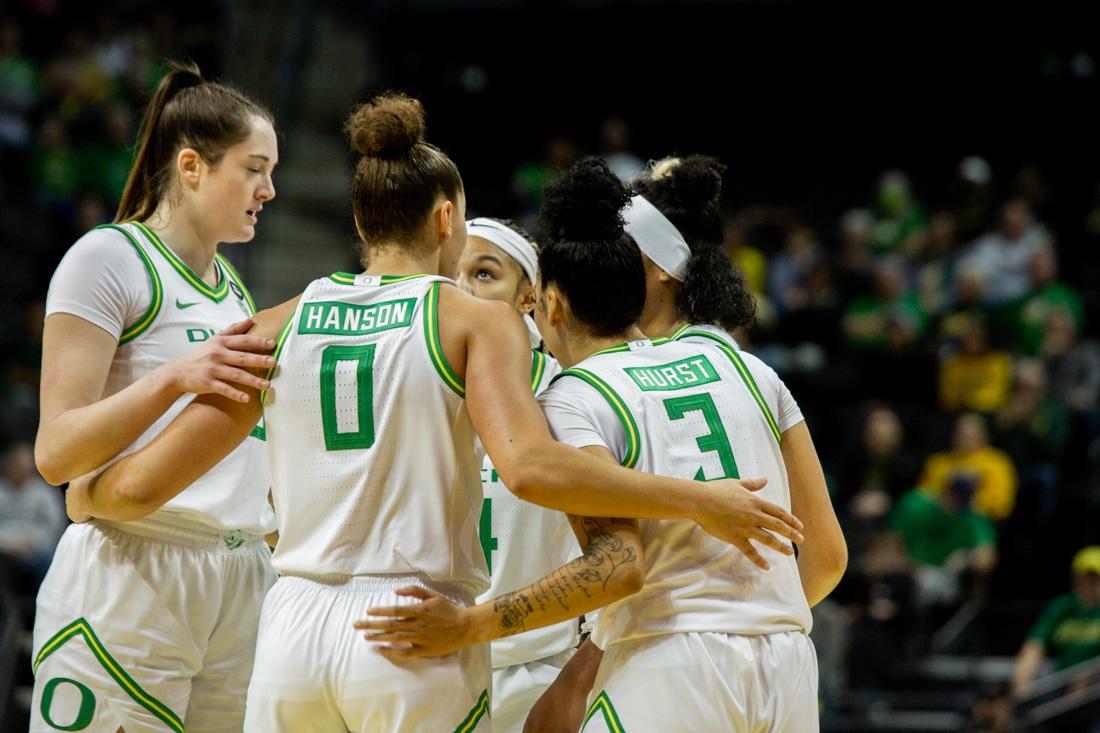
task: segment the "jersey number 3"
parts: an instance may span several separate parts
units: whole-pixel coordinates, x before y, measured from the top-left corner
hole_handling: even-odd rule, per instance
[[[320,396],[325,446],[328,451],[371,448],[375,439],[373,413],[373,366],[376,344],[361,346],[334,345],[325,348],[322,354],[320,377]]]
[[[697,438],[696,442],[701,452],[717,452],[724,475],[709,479],[705,477],[703,467],[699,468],[694,477],[698,481],[716,480],[722,478],[740,478],[733,452],[716,406],[708,393],[695,394],[663,400],[670,421],[683,419],[687,412],[701,411],[711,432]]]

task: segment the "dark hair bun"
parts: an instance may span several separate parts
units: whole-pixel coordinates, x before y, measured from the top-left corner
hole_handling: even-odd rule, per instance
[[[364,156],[387,158],[405,157],[417,144],[425,141],[425,113],[420,101],[402,94],[396,93],[382,95],[356,108],[349,117],[344,128],[354,151]]]
[[[701,210],[717,200],[721,193],[722,176],[726,168],[717,158],[703,155],[689,155],[662,172],[659,166],[654,175],[643,177],[638,183],[639,190],[643,195],[650,191],[660,191],[664,200],[670,208],[684,210]]]
[[[587,242],[616,240],[623,235],[624,222],[621,212],[630,200],[629,191],[610,170],[604,161],[596,158],[585,158],[572,166],[546,187],[538,225],[549,240]]]

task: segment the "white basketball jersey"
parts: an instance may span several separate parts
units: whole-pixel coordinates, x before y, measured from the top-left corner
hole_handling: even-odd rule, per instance
[[[227,326],[255,313],[255,305],[236,272],[219,254],[215,259],[219,283],[213,288],[192,272],[152,230],[138,222],[101,227],[96,232],[111,232],[123,247],[132,247],[145,266],[152,295],[147,311],[121,334],[104,389],[104,397],[115,394],[162,365],[189,352]],[[274,517],[267,501],[269,478],[263,445],[263,423],[229,455],[158,510],[142,520],[155,530],[158,523],[183,524],[195,523],[227,531],[237,530],[264,535],[274,528]],[[190,393],[179,398],[152,426],[114,460],[130,455],[149,443],[195,398]]]
[[[474,453],[474,433],[465,408],[463,384],[447,363],[438,337],[438,292],[452,281],[436,276],[395,277],[339,273],[310,283],[281,335],[276,353],[278,361],[264,405],[273,495],[280,537],[272,561],[277,571],[286,575],[341,577],[382,574],[421,574],[434,581],[457,584],[472,597],[488,588],[488,575],[476,528],[482,504],[479,456]]]
[[[579,547],[565,514],[518,499],[501,481],[490,459],[486,455],[481,472],[484,497],[480,526],[480,537],[490,574],[490,589],[477,602],[483,602],[527,586],[562,566],[579,555]],[[491,647],[493,668],[523,664],[548,657],[576,646],[579,636],[579,622],[571,620],[493,641]],[[533,350],[531,375],[534,394],[540,394],[561,370],[556,360]]]
[[[802,419],[796,405],[776,375],[754,356],[739,353],[725,343],[699,344],[658,339],[633,342],[599,352],[558,376],[540,400],[556,438],[573,446],[604,445],[626,466],[656,474],[706,481],[727,477],[767,477],[761,497],[790,510],[790,491],[779,443],[781,432]],[[640,522],[647,574],[641,591],[601,609],[592,639],[600,646],[652,635],[679,632],[709,632],[752,635],[811,628],[811,619],[794,558],[760,546],[772,569],[762,572],[737,549],[714,538],[693,522],[682,520],[644,520]]]
[[[709,345],[716,341],[722,342],[736,350],[740,351],[740,347],[736,340],[725,330],[717,326],[709,324],[685,324],[672,334],[671,340],[680,341],[687,343],[701,343]]]

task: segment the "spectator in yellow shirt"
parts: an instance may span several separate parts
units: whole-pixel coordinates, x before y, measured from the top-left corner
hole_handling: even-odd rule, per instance
[[[1008,517],[1013,510],[1017,488],[1016,470],[1008,455],[990,445],[988,429],[983,418],[979,414],[967,413],[960,416],[956,423],[952,450],[932,455],[926,462],[919,485],[935,495],[941,493],[958,477],[972,477],[977,485],[972,501],[972,508],[997,522]]]
[[[971,410],[988,414],[999,410],[1007,401],[1012,383],[1012,361],[1009,354],[990,348],[987,327],[975,317],[967,323],[961,336],[959,350],[941,360],[940,371],[940,399],[942,407],[949,411]]]

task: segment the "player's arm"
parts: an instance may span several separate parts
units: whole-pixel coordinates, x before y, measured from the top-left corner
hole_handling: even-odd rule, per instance
[[[590,639],[586,639],[562,669],[555,680],[538,699],[528,715],[523,733],[575,733],[581,728],[586,710],[586,701],[591,690],[604,653]]]
[[[365,638],[377,642],[400,643],[401,647],[383,646],[379,651],[392,658],[443,656],[469,645],[486,642],[573,619],[638,591],[644,582],[645,568],[641,541],[636,520],[580,517],[570,515],[569,519],[582,549],[580,556],[526,587],[471,607],[460,608],[435,592],[416,587],[401,589],[397,594],[421,598],[418,604],[369,609],[370,618],[355,623],[355,628],[366,631]],[[587,450],[614,464],[614,457],[603,447],[592,447]]]
[[[782,434],[781,449],[790,487],[792,512],[804,520],[804,539],[799,548],[798,566],[802,584],[808,603],[812,607],[826,597],[838,584],[848,564],[846,543],[830,499],[821,465],[809,431],[805,421],[800,421]]]
[[[74,521],[95,517],[122,521],[136,519],[150,514],[183,490],[233,451],[252,431],[263,413],[257,386],[268,384],[258,371],[255,385],[242,386],[249,401],[240,401],[215,394],[198,396],[158,435],[145,447],[113,464],[98,475],[87,475],[72,483],[66,497],[69,514]],[[257,315],[250,336],[264,340],[273,339],[292,313],[296,304],[296,299]]]
[[[698,482],[657,476],[604,461],[553,440],[529,384],[530,357],[528,336],[516,314],[505,304],[474,299],[452,288],[442,289],[440,310],[452,315],[439,328],[447,358],[466,379],[466,400],[470,418],[505,485],[518,497],[539,505],[580,516],[626,516],[638,518],[680,518],[694,520],[710,533],[738,547],[757,564],[767,569],[767,564],[747,540],[751,538],[789,555],[793,549],[771,533],[799,542],[802,523],[782,508],[753,495],[752,491],[763,487],[763,480]]]
[[[247,369],[265,366],[274,341],[245,333],[253,325],[250,319],[233,325],[202,346],[162,366],[112,396],[101,399],[118,342],[113,335],[79,316],[59,312],[49,315],[44,324],[40,398],[40,420],[35,446],[37,469],[48,482],[58,485],[100,467],[134,442],[184,393],[213,393],[237,400],[249,399],[243,388],[257,388],[262,380]]]

